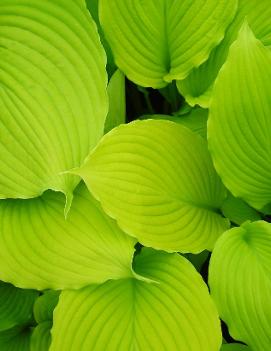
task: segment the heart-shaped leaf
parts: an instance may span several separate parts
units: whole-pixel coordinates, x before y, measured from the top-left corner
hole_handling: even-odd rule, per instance
[[[229,227],[229,222],[219,214],[219,209],[226,195],[226,191],[215,171],[212,164],[205,140],[187,128],[179,124],[163,120],[145,120],[119,126],[106,135],[81,169],[73,171],[84,179],[89,189],[100,202],[106,213],[116,219],[122,229],[127,233],[139,239],[142,244],[167,251],[193,252],[197,253],[206,249],[211,250],[218,236]]]
[[[0,260],[1,264],[0,277],[3,281],[7,281],[24,288],[34,288],[39,290],[50,289],[77,288],[111,279],[130,276],[132,272],[131,265],[134,249],[135,240],[122,232],[113,220],[106,216],[96,201],[91,196],[85,186],[79,185],[75,192],[74,202],[70,211],[69,217],[65,220],[62,209],[62,194],[49,191],[39,198],[24,200],[7,200],[0,202]]]
[[[271,346],[271,298],[271,224],[263,221],[256,221],[258,222],[246,223],[238,228],[234,228],[224,233],[218,240],[211,257],[209,275],[209,283],[211,290],[211,294],[215,301],[221,318],[227,323],[230,333],[234,339],[245,342],[254,351],[258,351],[269,350]]]
[[[54,325],[52,331],[52,345],[50,351],[95,351],[102,350],[119,351],[136,350],[140,351],[153,350],[158,351],[170,350],[217,351],[221,344],[221,337],[220,324],[215,307],[209,295],[207,287],[192,265],[184,258],[177,254],[168,254],[145,248],[136,258],[135,265],[135,272],[156,281],[152,283],[141,281],[134,278],[114,281],[110,281],[102,285],[89,286],[79,291],[66,291],[61,293],[60,300],[54,315]]]
[[[100,0],[100,20],[106,36],[114,55],[116,63],[129,79],[142,86],[147,86],[155,88],[161,88],[174,79],[184,79],[194,66],[198,66],[207,59],[211,51],[223,38],[225,30],[233,18],[237,8],[237,0],[208,0],[204,1],[198,0],[147,0],[143,1],[123,0]]]
[[[234,196],[242,198],[253,207],[260,209],[271,202],[271,155],[270,151],[271,111],[271,51],[264,46],[254,35],[245,22],[236,41],[231,47],[228,58],[219,75],[215,85],[210,109],[208,125],[208,137],[209,145],[215,166],[223,181]]]
[[[85,7],[72,0],[22,0],[1,0],[0,5],[0,119],[1,136],[0,141],[0,198],[28,198],[37,196],[49,188],[66,194],[68,208],[71,201],[73,189],[78,182],[77,178],[63,172],[81,164],[103,134],[104,122],[107,110],[105,57],[94,22]]]
[[[193,106],[197,104],[203,107],[208,107],[210,103],[210,99],[212,95],[213,84],[219,72],[227,57],[230,46],[236,38],[241,26],[245,19],[247,20],[257,38],[261,40],[264,45],[271,47],[271,11],[270,0],[261,0],[260,2],[257,0],[239,0],[238,9],[235,17],[227,29],[224,40],[217,47],[213,49],[208,60],[197,68],[194,68],[186,79],[178,82],[177,83],[178,88],[182,95],[184,95],[188,103]]]

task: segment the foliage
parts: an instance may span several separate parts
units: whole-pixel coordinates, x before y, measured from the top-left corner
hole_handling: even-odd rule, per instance
[[[0,317],[0,351],[7,351],[161,351],[269,351],[271,347],[271,174],[271,8],[268,0],[144,0],[0,0]]]

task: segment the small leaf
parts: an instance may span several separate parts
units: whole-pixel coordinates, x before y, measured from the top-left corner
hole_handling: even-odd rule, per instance
[[[245,19],[246,19],[258,39],[262,41],[264,45],[271,47],[271,11],[270,0],[261,0],[260,2],[257,0],[239,0],[238,10],[234,19],[227,29],[224,40],[217,47],[213,49],[208,60],[197,68],[194,68],[186,79],[176,83],[181,94],[185,97],[187,102],[192,106],[197,104],[205,108],[209,106],[213,88],[213,84],[222,66],[226,60],[230,46],[236,38],[241,26]]]
[[[58,302],[60,292],[52,290],[47,290],[49,291],[46,291],[40,296],[38,298],[35,302],[33,310],[34,316],[37,323],[40,323],[53,320],[53,312]]]
[[[229,227],[229,222],[219,214],[219,209],[226,195],[226,191],[214,170],[208,150],[206,142],[187,128],[172,122],[160,120],[145,120],[119,126],[104,137],[83,167],[75,172],[82,176],[91,192],[101,203],[106,213],[115,218],[122,229],[127,233],[137,238],[143,245],[168,251],[174,251],[198,253],[206,249],[211,250],[218,236]]]
[[[0,127],[1,131],[0,146],[0,198],[29,198],[38,196],[46,190],[51,189],[65,193],[67,198],[67,210],[72,200],[72,191],[80,179],[64,172],[72,168],[80,166],[103,134],[104,123],[107,111],[105,56],[95,25],[86,8],[73,0],[30,0],[26,1],[10,0],[0,0],[0,69],[1,73],[0,84]]]
[[[248,346],[240,344],[234,343],[236,344],[223,344],[221,348],[221,351],[249,351],[251,350]]]
[[[97,286],[90,286],[79,291],[66,291],[61,293],[60,300],[54,315],[54,323],[52,331],[52,345],[50,351],[98,351],[102,350],[119,351],[136,350],[140,351],[153,350],[157,351],[164,350],[217,351],[221,344],[221,333],[219,319],[214,305],[209,295],[207,287],[200,276],[189,262],[178,254],[168,254],[148,249],[144,249],[136,258],[135,271],[140,274],[156,281],[152,284],[134,279],[136,278],[113,281]]]
[[[106,36],[114,55],[116,63],[129,79],[137,84],[147,87],[160,88],[175,79],[184,79],[194,66],[198,66],[207,59],[211,51],[223,38],[225,30],[235,15],[237,4],[237,0],[208,0],[203,3],[201,0],[150,0],[144,1],[122,0],[100,0],[100,20]]]
[[[270,152],[271,108],[270,90],[271,74],[271,51],[264,46],[254,35],[246,23],[245,23],[240,31],[238,38],[231,48],[228,58],[217,79],[210,108],[208,127],[208,136],[209,146],[215,166],[224,183],[234,196],[242,198],[253,207],[260,210],[264,206],[271,202],[271,156]]]
[[[111,78],[109,82],[107,91],[109,96],[109,111],[106,119],[104,132],[105,130],[105,134],[115,127],[125,122],[126,116],[126,103],[125,96],[126,98],[125,89],[125,76],[120,70],[116,70],[116,71]]]
[[[62,194],[53,192],[46,192],[42,197],[28,200],[7,200],[0,202],[0,226],[1,230],[0,243],[0,260],[1,264],[0,277],[3,281],[8,281],[18,286],[26,288],[34,288],[39,290],[50,289],[79,288],[94,283],[101,283],[108,279],[113,279],[125,277],[132,275],[131,265],[134,249],[135,240],[127,236],[117,227],[116,223],[104,214],[99,205],[90,195],[85,186],[79,185],[75,192],[74,202],[67,220],[64,219],[62,208]]]
[[[228,325],[230,334],[235,340],[239,340],[247,344],[254,351],[270,350],[271,346],[271,298],[271,224],[263,221],[242,224],[241,228],[234,228],[224,233],[219,239],[216,244],[211,258],[209,270],[209,283],[211,290],[211,295],[216,303],[220,316]]]
[[[248,220],[252,221],[256,221],[261,219],[261,217],[260,213],[255,210],[242,200],[238,198],[234,198],[230,193],[224,202],[221,209],[224,216],[230,220],[232,222],[238,225],[240,225]]]
[[[38,292],[33,290],[25,290],[17,288],[9,284],[3,283],[5,282],[0,282],[0,331],[11,329],[17,325],[21,325],[25,323],[31,319],[32,315],[32,311],[34,302],[38,295]]]
[[[33,332],[31,336],[30,349],[30,351],[48,351],[51,343],[51,334],[52,322],[43,322],[34,328]]]

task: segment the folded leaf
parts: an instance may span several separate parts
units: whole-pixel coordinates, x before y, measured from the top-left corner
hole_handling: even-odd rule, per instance
[[[0,7],[0,124],[1,131],[0,148],[0,198],[28,198],[37,196],[49,188],[66,194],[69,207],[72,190],[78,182],[77,178],[63,172],[81,164],[103,134],[104,122],[107,110],[105,57],[94,22],[86,9],[76,1],[56,0],[30,0],[26,1],[10,0],[1,0]]]
[[[242,198],[253,207],[260,209],[271,202],[271,156],[270,152],[271,108],[271,51],[264,46],[253,34],[246,23],[242,27],[237,40],[231,47],[228,58],[219,75],[214,89],[212,101],[210,108],[208,127],[208,134],[209,146],[215,166],[223,181],[234,196]]]
[[[181,94],[185,96],[187,102],[193,106],[197,104],[203,107],[208,107],[209,105],[212,94],[213,84],[219,72],[227,57],[229,48],[232,43],[236,38],[242,24],[245,19],[247,20],[257,38],[261,40],[264,45],[271,47],[271,11],[270,0],[261,0],[260,2],[257,0],[239,0],[238,10],[234,19],[227,29],[224,40],[217,47],[213,49],[208,60],[197,68],[194,68],[186,79],[176,83]]]
[[[122,229],[127,233],[137,238],[143,245],[168,251],[176,251],[197,253],[206,249],[211,250],[218,236],[229,227],[229,222],[219,214],[219,209],[226,195],[226,191],[214,170],[207,147],[207,143],[200,137],[187,128],[172,122],[161,120],[144,120],[120,126],[106,135],[81,169],[73,171],[83,178],[92,194],[100,201],[106,213],[115,218]]]
[[[215,307],[209,295],[207,287],[200,276],[189,262],[178,254],[168,254],[144,248],[140,255],[136,257],[135,268],[136,272],[156,281],[152,284],[134,279],[111,281],[99,286],[90,286],[78,291],[66,291],[61,293],[60,300],[54,315],[54,323],[52,331],[52,345],[49,351],[90,351],[106,350],[117,351],[137,350],[142,351],[150,350],[161,351],[183,350],[198,351],[217,351],[221,344],[221,337],[220,324]]]
[[[30,349],[30,351],[48,351],[51,343],[51,334],[52,322],[43,322],[34,328],[33,332],[31,336]]]
[[[116,63],[129,79],[138,84],[146,87],[161,88],[174,79],[184,79],[194,66],[198,66],[207,59],[211,51],[223,38],[225,30],[235,15],[237,4],[237,0],[208,0],[203,2],[199,0],[148,0],[144,1],[122,0],[100,0],[100,20],[106,36],[114,55]]]
[[[9,284],[3,283],[5,282],[0,282],[0,331],[10,329],[15,326],[23,324],[31,319],[32,315],[32,311],[34,302],[38,295],[38,292],[33,290],[25,290],[17,288]]]
[[[131,276],[131,264],[133,256],[135,240],[125,234],[117,227],[116,223],[104,214],[99,205],[91,196],[85,186],[79,185],[75,192],[75,198],[68,219],[64,219],[62,208],[63,194],[52,192],[46,192],[42,197],[28,200],[7,200],[0,202],[0,260],[1,264],[0,279],[11,282],[15,285],[26,288],[34,288],[39,290],[50,289],[79,288],[94,283],[100,283],[106,280]]]
[[[225,232],[217,242],[211,257],[209,273],[209,283],[211,290],[211,294],[217,305],[221,318],[227,323],[231,336],[235,339],[245,342],[254,351],[266,351],[271,349],[271,298],[271,224],[263,221],[242,224],[241,228],[235,228]]]

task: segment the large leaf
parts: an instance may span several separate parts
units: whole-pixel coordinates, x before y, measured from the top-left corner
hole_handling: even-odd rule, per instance
[[[213,49],[208,60],[197,68],[194,68],[186,79],[177,83],[179,90],[185,97],[187,101],[193,106],[197,104],[203,107],[209,106],[211,95],[212,97],[212,87],[221,67],[227,58],[229,47],[236,38],[239,30],[245,18],[246,18],[258,39],[262,40],[264,45],[271,47],[271,11],[270,0],[239,0],[237,14],[227,30],[224,38],[220,45]]]
[[[123,125],[113,130],[105,136],[81,169],[73,171],[82,176],[90,190],[101,203],[106,212],[117,220],[121,228],[129,234],[138,238],[140,242],[147,246],[170,251],[192,252],[196,253],[206,249],[212,249],[217,238],[229,225],[228,221],[219,214],[219,209],[226,195],[226,191],[214,170],[208,151],[206,142],[187,128],[178,124],[163,120],[145,120]]]
[[[211,290],[211,294],[215,301],[221,317],[228,325],[230,333],[234,339],[245,342],[254,351],[267,351],[271,349],[271,298],[271,224],[263,221],[242,224],[241,228],[235,228],[225,232],[217,242],[212,255],[210,263],[209,278],[209,283]]]
[[[198,66],[207,59],[212,49],[222,40],[226,28],[236,12],[237,0],[205,0],[147,0],[143,1],[125,0],[100,0],[100,20],[106,36],[113,52],[116,63],[129,79],[140,85],[156,88],[161,88],[174,79],[184,79],[193,67]]]
[[[22,326],[24,327],[15,327],[11,329],[4,331],[0,332],[0,350],[3,351],[30,351],[30,346],[31,330],[30,328],[26,326],[27,327]]]
[[[48,191],[40,198],[25,200],[7,200],[0,202],[0,260],[1,264],[0,277],[3,281],[8,281],[18,286],[28,288],[35,288],[39,290],[48,289],[79,288],[92,283],[102,282],[108,279],[126,277],[132,274],[131,265],[134,249],[135,240],[127,236],[117,227],[116,223],[104,214],[99,205],[91,196],[85,186],[80,185],[76,190],[74,201],[68,219],[64,219],[62,208],[63,194]]]
[[[200,351],[217,351],[221,344],[221,336],[220,325],[216,310],[212,301],[209,296],[207,287],[200,276],[189,262],[178,254],[168,254],[145,248],[142,253],[136,257],[135,268],[136,272],[156,281],[152,283],[148,283],[134,279],[111,281],[99,286],[91,286],[79,291],[66,291],[61,294],[59,303],[54,315],[54,325],[52,331],[52,345],[50,351],[90,351],[106,350],[115,351],[124,351],[131,350],[144,351],[148,350],[163,351],[181,350]]]
[[[227,60],[220,73],[215,86],[210,110],[208,128],[208,136],[210,149],[216,169],[221,176],[224,183],[236,197],[241,197],[253,207],[260,209],[271,201],[271,156],[270,152],[271,108],[271,96],[270,92],[271,84],[271,51],[264,46],[253,34],[247,24],[244,24],[236,41],[232,46]]]
[[[34,328],[33,332],[31,336],[30,347],[30,351],[48,351],[51,343],[51,334],[52,322],[48,321],[50,322],[43,322]]]
[[[73,0],[68,1],[64,0],[1,0],[0,5],[0,126],[1,130],[0,149],[0,198],[29,198],[39,195],[47,189],[52,189],[66,193],[68,202],[71,202],[71,194],[78,180],[69,174],[60,174],[64,171],[81,164],[103,134],[104,122],[107,110],[105,57],[95,25],[86,8]]]
[[[0,281],[0,331],[10,329],[15,326],[23,324],[31,319],[32,315],[32,311],[34,302],[38,295],[38,292],[33,290],[25,290],[17,288],[9,284],[4,283]]]

